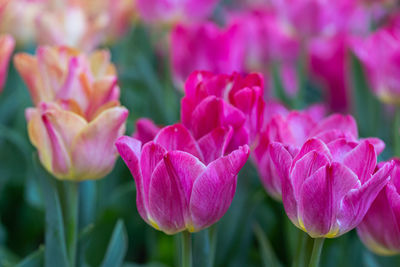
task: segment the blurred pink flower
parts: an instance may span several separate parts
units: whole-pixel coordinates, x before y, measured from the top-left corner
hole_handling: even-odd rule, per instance
[[[137,0],[137,5],[139,14],[144,21],[151,22],[155,22],[170,23],[178,21],[187,21],[185,22],[199,21],[203,20],[210,16],[219,0]]]
[[[217,74],[224,73],[230,73],[234,71],[243,71],[243,42],[237,25],[230,26],[225,29],[221,29],[213,23],[202,24],[186,26],[181,24],[176,25],[171,32],[171,41],[170,50],[172,74],[176,83],[180,87],[193,71],[200,70],[210,71]]]
[[[0,35],[0,92],[2,92],[4,86],[7,78],[8,71],[10,58],[14,49],[15,43],[14,39],[9,35]]]
[[[276,142],[272,143],[269,147],[269,152],[273,166],[282,182],[282,197],[285,210],[289,218],[296,226],[309,234],[313,238],[322,237],[331,238],[340,236],[358,226],[376,197],[389,180],[389,176],[394,163],[387,163],[378,171],[374,173],[377,162],[375,148],[368,140],[356,142],[343,138],[339,138],[326,142],[319,138],[312,138],[305,142],[298,153],[294,153],[290,148]]]
[[[96,116],[103,110],[110,107],[119,105],[119,98],[120,90],[117,83],[117,76],[115,67],[110,61],[110,53],[106,50],[97,50],[88,55],[69,47],[61,46],[50,47],[46,46],[37,48],[36,57],[25,53],[18,53],[14,58],[14,62],[17,69],[24,80],[30,92],[34,104],[37,105],[41,102],[55,101],[61,105],[66,109],[71,110],[90,120]]]
[[[210,72],[205,72],[197,71],[192,73],[185,83],[185,95],[181,102],[181,118],[182,122],[192,133],[197,141],[206,135],[214,131],[220,127],[232,127],[233,131],[233,135],[228,147],[228,152],[236,150],[238,146],[249,144],[253,145],[257,140],[258,133],[262,126],[265,107],[265,103],[263,99],[263,79],[261,75],[256,73],[245,75],[234,73],[230,75],[222,74],[217,75]]]
[[[174,234],[181,231],[197,232],[217,222],[224,214],[230,206],[235,192],[238,173],[245,163],[249,154],[248,146],[240,147],[225,156],[226,152],[226,145],[230,136],[227,131],[221,131],[217,134],[210,134],[207,140],[197,142],[187,129],[182,124],[176,124],[162,129],[153,140],[142,146],[141,142],[133,138],[125,136],[118,139],[116,146],[121,156],[129,168],[135,180],[137,191],[137,209],[142,218],[153,227],[168,234]]]
[[[400,104],[400,27],[386,27],[388,28],[383,28],[373,33],[367,38],[363,40],[359,39],[355,41],[353,47],[354,51],[366,68],[373,90],[380,99],[385,102],[395,104]]]
[[[336,114],[323,118],[325,111],[322,106],[316,105],[304,111],[292,111],[287,114],[275,114],[269,121],[260,135],[260,139],[259,143],[252,153],[263,184],[268,193],[274,198],[278,200],[282,199],[282,183],[279,175],[271,157],[270,144],[275,142],[282,144],[294,157],[298,154],[301,147],[307,139],[314,137],[318,138],[327,143],[327,144],[336,140],[346,140],[349,142],[358,143],[358,130],[355,120],[350,116]],[[376,138],[366,138],[373,145],[379,154],[384,148],[384,143],[380,140]]]
[[[357,228],[357,232],[360,238],[367,247],[374,252],[381,255],[394,255],[400,253],[400,171],[400,163],[399,159],[394,159],[394,167],[390,174],[390,180],[383,190],[379,194],[373,203],[362,221]],[[377,171],[379,171],[384,163],[378,165]]]
[[[349,85],[350,74],[349,71],[349,48],[347,36],[340,34],[330,37],[323,37],[311,39],[308,47],[310,56],[309,65],[311,74],[326,92],[330,109],[335,112],[345,112],[349,111],[350,97],[351,93]]]

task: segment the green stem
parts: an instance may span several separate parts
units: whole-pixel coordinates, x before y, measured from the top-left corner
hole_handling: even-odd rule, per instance
[[[319,265],[320,258],[324,241],[324,238],[315,238],[313,248],[309,265],[309,267],[318,267]]]
[[[296,252],[292,266],[295,267],[304,267],[305,265],[305,252],[307,248],[306,243],[307,245],[308,234],[307,234],[300,230],[298,230],[297,233],[298,233],[297,240],[297,245]]]
[[[191,267],[192,265],[192,246],[191,233],[187,231],[183,231],[181,235],[181,266],[184,267]]]
[[[63,183],[63,210],[65,226],[66,243],[67,251],[71,267],[72,266],[76,266],[77,249],[78,245],[77,241],[78,231],[78,218],[79,210],[78,212],[79,196],[79,183],[67,181]]]
[[[216,253],[217,241],[217,224],[215,224],[209,228],[209,232],[210,248],[210,257],[209,261],[210,267],[214,266],[215,257]]]

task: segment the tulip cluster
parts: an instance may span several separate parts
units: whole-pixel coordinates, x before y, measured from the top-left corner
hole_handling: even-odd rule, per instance
[[[87,55],[68,47],[44,47],[38,47],[35,57],[24,53],[17,54],[14,59],[15,65],[28,87],[35,107],[26,109],[26,118],[28,122],[28,132],[32,143],[38,150],[41,162],[47,170],[60,179],[77,181],[101,178],[112,170],[116,157],[114,145],[115,140],[125,132],[125,123],[128,113],[127,109],[119,105],[119,89],[114,65],[110,63],[110,56],[107,50],[99,50]]]

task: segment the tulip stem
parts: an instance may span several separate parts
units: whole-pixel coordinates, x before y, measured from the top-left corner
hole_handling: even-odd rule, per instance
[[[313,248],[309,265],[309,267],[317,267],[319,266],[320,256],[321,254],[324,241],[324,238],[315,238]]]
[[[191,233],[187,231],[183,231],[181,237],[181,266],[184,267],[191,267],[192,265],[192,246]]]
[[[79,210],[78,212],[79,194],[79,183],[75,182],[65,181],[64,184],[64,218],[65,226],[66,244],[68,255],[70,262],[71,266],[75,266],[77,254],[77,246],[78,224],[78,218]]]

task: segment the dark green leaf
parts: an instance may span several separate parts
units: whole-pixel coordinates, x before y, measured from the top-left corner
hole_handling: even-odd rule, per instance
[[[127,242],[128,238],[124,224],[122,220],[119,220],[116,224],[110,241],[107,250],[106,254],[103,261],[101,265],[103,267],[108,267],[121,266],[126,253],[128,244]]]

